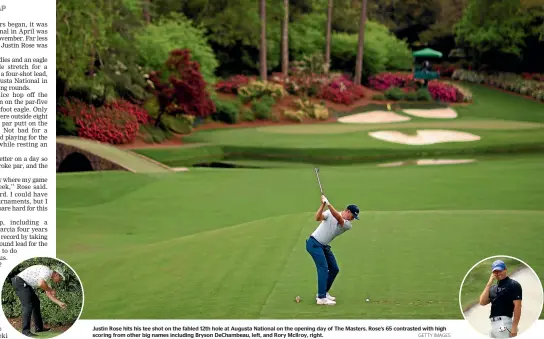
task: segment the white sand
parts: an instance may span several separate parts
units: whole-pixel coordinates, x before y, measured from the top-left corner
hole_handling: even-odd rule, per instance
[[[376,165],[379,167],[394,167],[401,166],[409,164],[409,162],[405,161],[400,161],[396,162],[392,162],[380,164]]]
[[[376,165],[379,167],[391,167],[411,165],[433,165],[456,164],[460,164],[471,163],[477,161],[474,159],[420,159],[415,161],[404,161],[384,163]]]
[[[421,160],[417,160],[417,165],[434,165],[453,164],[462,164],[475,162],[475,160],[473,159],[419,159]]]
[[[431,118],[448,119],[457,118],[457,112],[450,108],[446,108],[444,109],[406,109],[402,111],[406,113],[415,116],[423,118]]]
[[[176,167],[171,169],[175,170],[173,171],[180,172],[184,172],[189,171],[189,169],[185,167]]]
[[[532,270],[525,268],[511,275],[512,279],[516,280],[521,284],[523,292],[523,296],[521,316],[519,324],[519,331],[518,336],[524,337],[523,332],[530,328],[539,317],[542,310],[544,299],[542,287],[541,283],[538,277],[534,274]],[[478,304],[464,313],[466,320],[479,332],[485,335],[488,335],[490,328],[489,316],[491,305],[482,306]],[[485,281],[482,285],[482,291],[485,286]]]
[[[401,122],[411,120],[411,118],[400,115],[393,112],[385,111],[373,111],[371,112],[361,113],[345,116],[338,119],[339,122],[346,123],[384,123]]]
[[[377,139],[385,141],[409,145],[426,145],[450,142],[467,142],[480,140],[481,137],[470,133],[447,130],[418,130],[416,135],[408,135],[398,131],[383,131],[369,132],[369,135]]]

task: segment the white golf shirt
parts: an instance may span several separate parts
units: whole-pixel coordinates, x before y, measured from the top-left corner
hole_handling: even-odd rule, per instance
[[[345,220],[343,227],[339,225],[336,219],[329,210],[328,210],[323,213],[324,219],[312,234],[312,235],[317,241],[323,245],[327,245],[336,237],[351,229],[352,225],[349,220]]]
[[[27,284],[34,288],[39,287],[39,280],[42,279],[48,283],[51,279],[53,271],[49,267],[42,265],[35,265],[27,268],[17,275],[24,280]]]

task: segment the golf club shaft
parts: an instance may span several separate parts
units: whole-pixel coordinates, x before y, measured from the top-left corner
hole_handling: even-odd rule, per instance
[[[315,168],[316,175],[320,189],[321,194],[324,194],[320,180],[319,175],[319,169],[317,168]]]

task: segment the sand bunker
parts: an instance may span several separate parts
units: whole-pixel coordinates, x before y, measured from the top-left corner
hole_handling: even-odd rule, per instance
[[[409,135],[399,131],[385,131],[369,132],[369,135],[377,139],[385,141],[409,145],[427,145],[450,142],[467,142],[480,140],[480,136],[475,135],[470,133],[447,130],[418,130],[416,135]]]
[[[412,165],[433,165],[456,164],[460,164],[471,163],[477,161],[474,159],[421,159],[413,161],[406,161],[392,162],[380,164],[376,165],[379,167],[392,167]]]
[[[450,108],[445,108],[441,109],[406,109],[402,111],[406,113],[417,117],[426,118],[452,119],[457,117],[457,112]]]
[[[411,120],[411,118],[400,115],[393,112],[385,111],[371,111],[373,112],[360,113],[342,117],[338,119],[339,122],[346,123],[384,123],[399,122]]]
[[[417,165],[433,165],[452,164],[458,164],[471,163],[475,161],[474,159],[421,159],[417,161]]]
[[[395,167],[407,165],[410,163],[407,161],[399,161],[397,162],[392,162],[380,164],[376,165],[379,167]]]
[[[175,167],[171,169],[175,170],[173,171],[180,172],[185,172],[190,170],[186,167]]]

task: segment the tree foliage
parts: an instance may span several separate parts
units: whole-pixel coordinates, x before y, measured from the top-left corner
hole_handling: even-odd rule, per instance
[[[495,50],[507,54],[511,54],[521,58],[526,42],[526,38],[539,32],[540,27],[543,23],[537,24],[542,20],[537,17],[542,14],[542,6],[536,6],[531,2],[527,2],[524,6],[520,1],[502,0],[469,0],[468,4],[461,19],[455,26],[455,34],[457,43],[474,51],[479,55]]]
[[[438,11],[434,22],[425,30],[419,34],[420,40],[425,43],[432,43],[440,39],[451,37],[453,37],[455,24],[460,20],[463,15],[464,10],[467,4],[468,0],[435,0]]]
[[[57,0],[56,47],[57,75],[64,84],[64,90],[83,93],[87,101],[98,101],[103,102],[105,98],[116,95],[111,91],[116,89],[130,97],[137,97],[141,99],[143,95],[143,81],[142,74],[138,72],[134,50],[131,42],[134,32],[141,28],[143,23],[138,10],[125,7],[126,0],[99,0],[88,3],[81,0]]]
[[[200,68],[205,80],[209,83],[215,82],[215,71],[219,64],[216,58],[213,50],[209,44],[205,28],[194,25],[192,21],[188,19],[182,14],[172,14],[168,16],[162,17],[151,24],[147,25],[135,35],[134,47],[139,56],[138,62],[143,66],[149,70],[156,71],[165,71],[165,60],[168,59],[170,52],[176,49],[189,49],[193,58],[200,64]]]

